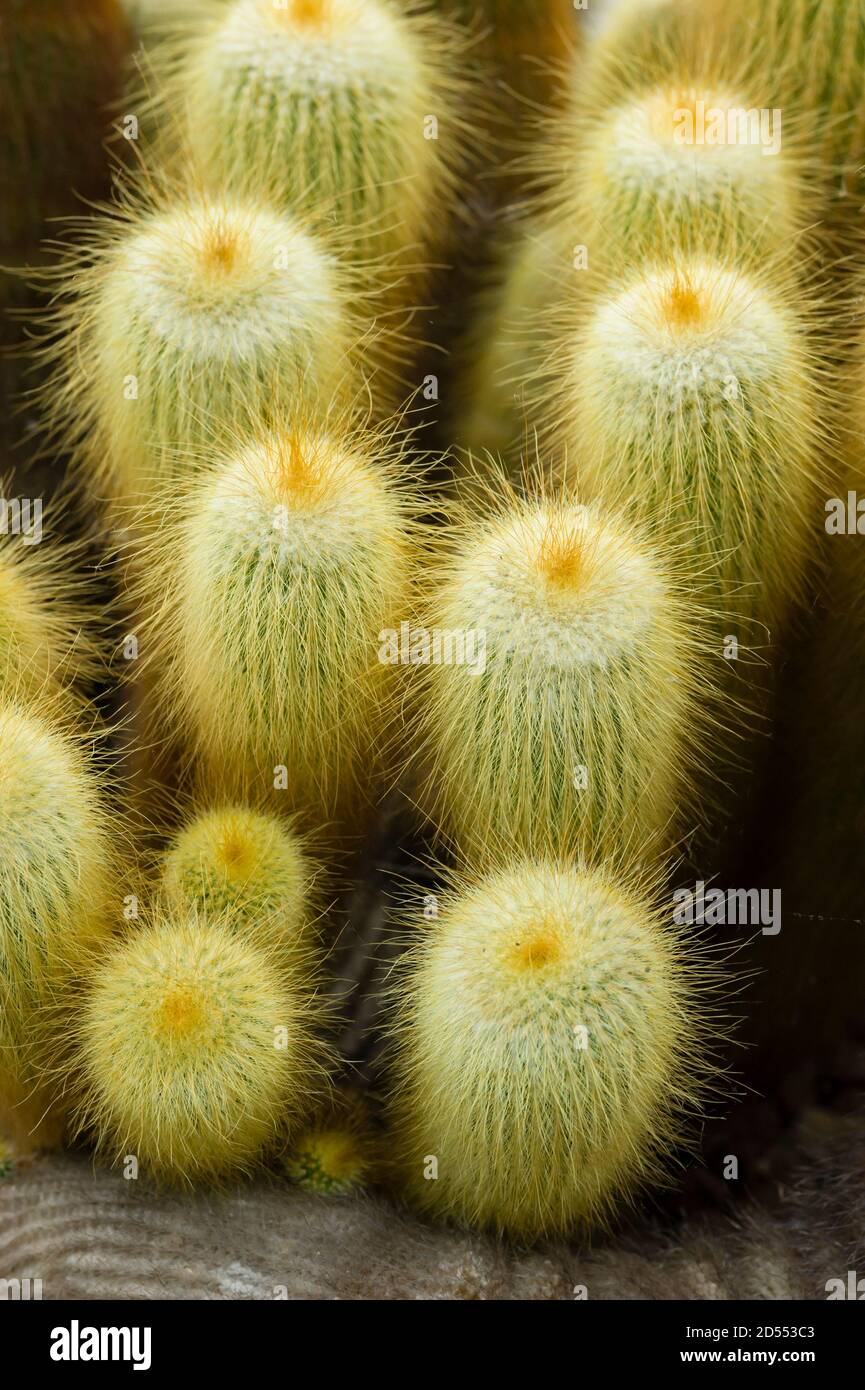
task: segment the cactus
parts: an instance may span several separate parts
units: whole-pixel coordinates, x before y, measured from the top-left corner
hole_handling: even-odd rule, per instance
[[[583,497],[613,506],[618,496],[631,497],[664,539],[669,525],[683,524],[690,532],[695,578],[720,622],[728,625],[732,615],[742,621],[746,645],[762,641],[786,622],[802,592],[811,554],[820,474],[816,449],[822,376],[818,358],[808,339],[798,299],[782,277],[752,275],[717,262],[698,258],[654,264],[630,277],[601,300],[576,342],[561,378],[562,429],[581,446],[575,473]]]
[[[350,231],[353,254],[361,260],[411,252],[414,262],[428,257],[452,203],[459,151],[457,136],[457,44],[451,31],[429,16],[404,14],[389,0],[284,0],[236,0],[183,52],[177,73],[166,81],[167,101],[185,109],[191,148],[213,177],[239,190],[274,191],[290,209],[312,212],[325,207],[336,225]]]
[[[195,909],[201,915],[223,917],[245,937],[274,954],[295,957],[309,948],[315,871],[302,838],[288,825],[274,817],[239,806],[225,806],[195,815],[181,830],[167,850],[162,861],[160,887],[168,912]]]
[[[567,498],[525,499],[504,483],[493,489],[494,505],[454,528],[453,557],[446,558],[423,608],[422,625],[429,633],[451,634],[451,651],[421,667],[416,695],[418,804],[473,863],[484,863],[503,846],[527,853],[571,849],[609,856],[663,850],[679,828],[694,752],[699,614],[685,607],[674,574],[638,537],[596,508],[587,508]]]
[[[82,748],[52,712],[50,701],[44,695],[38,713],[11,699],[0,702],[0,745],[4,749],[0,773],[0,1108],[18,1133],[56,1138],[62,1126],[52,1074],[59,1068],[75,986],[110,933],[109,908],[111,851],[108,821],[99,799],[99,783],[86,764]]]
[[[323,1080],[324,1044],[316,1045],[310,995],[286,981],[277,961],[239,936],[230,919],[200,918],[195,913],[159,915],[118,946],[95,972],[76,1035],[80,1093],[75,1118],[80,1131],[94,1134],[98,1150],[119,1159],[131,1154],[155,1181],[167,1184],[213,1182],[252,1169],[267,1146],[277,1141],[282,1128],[301,1121]]]
[[[324,1195],[342,1195],[368,1187],[379,1162],[378,1146],[371,1129],[366,1106],[358,1097],[345,1096],[296,1138],[281,1161],[281,1170],[292,1185]]]
[[[89,263],[60,275],[65,302],[55,316],[56,337],[41,350],[57,367],[42,393],[45,417],[76,449],[89,486],[120,500],[139,500],[162,481],[194,466],[206,452],[226,446],[281,408],[329,404],[346,381],[347,361],[356,342],[348,311],[348,288],[338,263],[294,219],[270,210],[264,203],[214,200],[191,192],[171,198],[153,191],[153,207],[131,206],[128,214],[106,218],[95,231],[100,240],[88,255]]]
[[[721,7],[726,35],[749,56],[753,66],[772,75],[773,101],[787,112],[802,114],[810,126],[815,151],[834,196],[840,191],[857,198],[856,209],[862,198],[861,166],[865,160],[865,118],[861,96],[865,67],[865,7],[860,0],[764,0],[745,4],[739,0]],[[831,198],[827,210],[833,211]]]
[[[118,0],[38,0],[5,0],[0,21],[0,126],[4,133],[0,164],[0,249],[4,254],[33,252],[45,231],[47,219],[80,209],[78,198],[99,196],[107,182],[108,170],[103,145],[110,118],[110,106],[120,92],[124,64],[131,38],[128,23]]]
[[[642,1184],[667,1180],[682,1133],[683,1114],[693,1109],[708,1070],[707,964],[694,940],[683,942],[642,890],[620,886],[603,870],[588,872],[562,859],[508,860],[484,877],[461,877],[440,900],[439,915],[409,952],[397,993],[391,1111],[397,1178],[406,1196],[424,1212],[474,1226],[489,1227],[521,1241],[582,1231],[604,1223],[613,1206],[626,1204]]]
[[[389,692],[395,693],[396,673],[379,660],[380,630],[397,625],[409,581],[413,507],[399,479],[393,447],[385,437],[323,433],[299,420],[296,429],[276,431],[217,463],[194,483],[155,551],[149,574],[169,574],[169,597],[162,613],[162,580],[156,589],[154,637],[160,648],[167,697],[159,718],[169,718],[197,758],[206,794],[255,801],[264,794],[282,809],[301,812],[318,831],[330,817],[350,817],[371,791]]]
[[[558,215],[568,226],[572,239],[586,246],[592,274],[616,275],[657,256],[661,246],[667,255],[724,254],[740,269],[766,262],[782,248],[794,250],[805,221],[799,164],[782,145],[782,126],[774,116],[762,118],[744,91],[692,83],[683,87],[655,86],[612,110],[601,110],[586,124],[577,174],[562,182],[560,196],[564,205]]]
[[[94,645],[86,631],[86,611],[83,606],[84,587],[68,573],[75,556],[67,550],[46,559],[41,552],[34,511],[28,518],[18,523],[30,528],[28,537],[7,535],[0,539],[0,689],[7,696],[38,701],[45,692],[52,698],[70,698],[69,678],[82,683],[93,675],[97,665]],[[3,488],[3,507],[13,505]],[[19,519],[25,517],[18,498]]]
[[[452,433],[457,443],[475,455],[499,455],[509,462],[530,429],[531,416],[525,408],[535,389],[534,378],[525,379],[525,361],[538,362],[539,346],[550,332],[550,303],[560,295],[562,282],[574,272],[570,254],[566,254],[566,238],[549,220],[539,218],[502,242],[498,250],[497,267],[483,293],[465,351],[463,370],[455,384],[460,395]]]

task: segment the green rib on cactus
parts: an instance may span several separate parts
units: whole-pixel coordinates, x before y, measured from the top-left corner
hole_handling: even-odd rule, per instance
[[[454,528],[451,550],[422,609],[422,627],[431,633],[453,633],[463,642],[463,655],[421,666],[416,695],[418,805],[472,863],[485,863],[505,846],[519,852],[543,852],[548,846],[611,859],[666,849],[683,824],[698,721],[695,610],[686,610],[668,564],[608,514],[564,498],[547,501],[526,500],[502,487],[486,515],[466,517]]]
[[[521,1242],[595,1227],[645,1183],[668,1180],[685,1113],[694,1108],[707,1073],[707,963],[695,941],[683,942],[644,896],[600,872],[589,873],[558,859],[520,859],[503,863],[485,877],[462,879],[440,899],[438,920],[423,924],[422,940],[410,949],[397,990],[391,1113],[397,1173],[407,1198],[427,1214],[505,1233]]]

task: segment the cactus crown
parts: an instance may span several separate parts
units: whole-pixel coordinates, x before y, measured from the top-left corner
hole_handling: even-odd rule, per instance
[[[565,499],[536,505],[529,502],[494,517],[457,560],[450,591],[464,615],[484,631],[493,655],[553,666],[592,664],[603,666],[625,652],[652,619],[664,590],[663,580],[646,552],[584,505]]]

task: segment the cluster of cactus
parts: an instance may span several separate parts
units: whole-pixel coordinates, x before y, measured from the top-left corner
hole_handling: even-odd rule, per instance
[[[675,922],[669,901],[683,847],[733,818],[732,747],[755,775],[749,730],[812,588],[837,406],[826,340],[837,224],[815,229],[811,208],[860,153],[852,79],[862,68],[860,16],[823,21],[833,5],[761,3],[766,32],[745,45],[720,0],[626,0],[583,57],[571,3],[440,5],[442,16],[392,0],[143,0],[127,7],[149,47],[153,98],[142,105],[140,157],[118,161],[113,200],[75,223],[75,246],[44,273],[54,295],[33,338],[44,439],[68,456],[81,500],[110,527],[133,710],[115,734],[136,752],[135,779],[103,762],[90,687],[98,666],[82,614],[88,591],[4,542],[0,558],[0,1114],[42,1141],[65,1130],[162,1184],[218,1184],[268,1163],[295,1187],[337,1195],[380,1181],[422,1212],[526,1240],[604,1226],[647,1185],[670,1182],[694,1138],[693,1119],[725,1073],[724,954]],[[455,438],[472,451],[437,490],[411,413],[389,415],[394,355],[417,389],[422,360],[401,343],[456,227],[473,106],[462,63],[475,47],[475,80],[552,108],[529,159],[531,203],[501,237],[506,274],[471,330]],[[336,1088],[326,897],[394,786],[434,841],[440,890],[395,916],[409,946],[381,1003],[386,1016],[384,1128],[346,1086]],[[736,113],[771,109],[778,91],[790,105],[790,135],[770,151]],[[119,81],[119,46],[91,42],[106,5],[80,6],[93,62],[111,59],[105,100]],[[54,82],[54,52],[75,56],[59,15],[49,14],[38,77]],[[52,208],[37,160],[21,206],[27,236]],[[29,22],[2,19],[0,47],[29,52]],[[0,157],[0,202],[23,177],[16,147]],[[116,805],[135,793],[147,813],[122,836]],[[860,565],[837,581],[853,612]],[[841,773],[821,754],[829,804]],[[865,401],[858,368],[849,394]]]

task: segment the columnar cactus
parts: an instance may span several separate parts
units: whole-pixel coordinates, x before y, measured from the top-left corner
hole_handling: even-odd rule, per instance
[[[94,1135],[98,1149],[117,1161],[134,1155],[142,1173],[168,1185],[217,1181],[252,1168],[268,1145],[276,1143],[285,1126],[297,1124],[314,1102],[324,1074],[322,1048],[314,1039],[312,1002],[302,989],[290,986],[277,961],[242,938],[228,919],[182,914],[157,916],[117,946],[95,971],[77,1032],[80,1095],[75,1118],[82,1131]]]
[[[765,262],[783,248],[794,249],[805,221],[798,166],[784,146],[782,122],[771,112],[762,117],[746,91],[691,82],[688,86],[652,86],[612,109],[601,108],[586,120],[576,175],[560,183],[557,219],[566,225],[572,239],[586,246],[590,271],[615,274],[664,253],[726,255],[740,268]]]
[[[26,256],[36,248],[47,228],[47,219],[81,209],[77,196],[99,197],[108,178],[103,143],[111,119],[110,105],[119,96],[131,34],[119,0],[58,0],[5,0],[0,21],[0,126],[4,133],[0,162],[0,247],[6,260],[12,252]]]
[[[50,701],[43,696],[41,710],[29,710],[12,699],[0,702],[0,902],[0,1107],[17,1132],[56,1136],[61,1127],[56,1090],[46,1079],[58,1070],[64,1050],[73,990],[110,934],[111,850],[108,822],[100,801],[99,787],[75,738],[52,715]]]
[[[762,644],[787,619],[802,590],[812,552],[819,476],[816,442],[820,405],[820,363],[808,341],[797,299],[783,278],[760,277],[700,257],[654,264],[631,275],[602,298],[573,345],[561,379],[562,429],[581,446],[572,471],[584,498],[613,506],[617,497],[629,497],[663,539],[671,527],[684,526],[695,558],[695,578],[721,622],[741,618],[746,646]]]
[[[382,438],[324,433],[298,423],[296,431],[277,431],[220,460],[196,481],[161,541],[170,584],[165,613],[156,594],[156,638],[165,652],[167,695],[161,718],[168,717],[197,758],[204,786],[215,794],[247,800],[269,795],[281,809],[301,811],[318,831],[332,817],[350,816],[372,789],[388,699],[398,673],[380,658],[381,629],[396,629],[407,602],[412,546],[411,508]],[[161,548],[150,572],[159,573]]]
[[[348,361],[356,339],[349,320],[347,287],[338,263],[294,219],[259,202],[214,199],[190,193],[151,209],[105,219],[87,266],[75,269],[60,282],[69,301],[57,313],[58,338],[46,351],[58,355],[58,371],[43,392],[45,413],[78,448],[88,484],[118,500],[144,501],[156,483],[195,466],[204,454],[229,444],[279,411],[319,402],[323,413],[347,381]]]
[[[316,870],[302,838],[282,820],[237,804],[198,813],[184,825],[165,853],[162,863],[160,886],[168,910],[196,909],[200,916],[220,916],[250,940],[286,958],[304,954],[309,947]]]
[[[543,375],[543,344],[553,338],[550,307],[561,295],[563,284],[575,272],[568,248],[568,240],[556,227],[538,219],[500,245],[496,270],[484,292],[464,354],[463,369],[456,384],[460,399],[453,429],[457,444],[476,455],[497,454],[509,461],[531,432],[532,412],[526,409],[537,388],[535,380],[525,380],[525,363],[530,360]]]
[[[830,182],[850,195],[862,195],[861,167],[865,159],[865,118],[861,97],[865,63],[865,8],[860,0],[758,0],[755,4],[737,2],[723,5],[720,10],[728,37],[753,64],[769,74],[776,100],[786,114],[803,113],[807,119],[814,150]]]
[[[426,260],[446,221],[459,154],[455,44],[451,31],[430,17],[405,14],[390,0],[237,0],[215,12],[213,22],[183,52],[175,78],[167,81],[168,100],[185,111],[191,147],[212,177],[240,190],[268,191],[293,210],[326,211],[334,223],[351,233],[350,249],[361,261],[401,252],[415,263]]]
[[[424,604],[422,626],[441,649],[418,669],[418,804],[472,863],[483,863],[505,846],[524,853],[571,849],[610,856],[664,849],[680,824],[695,736],[699,612],[688,613],[668,564],[611,516],[568,499],[526,500],[503,486],[495,506],[455,527],[453,549]]]
[[[684,943],[642,893],[560,859],[509,859],[484,877],[461,880],[439,901],[439,914],[409,953],[397,994],[391,1115],[398,1170],[407,1198],[428,1214],[499,1231],[519,1240],[565,1234],[602,1224],[614,1204],[625,1204],[643,1183],[668,1178],[684,1115],[695,1104],[706,1069],[706,966],[694,941]]]

